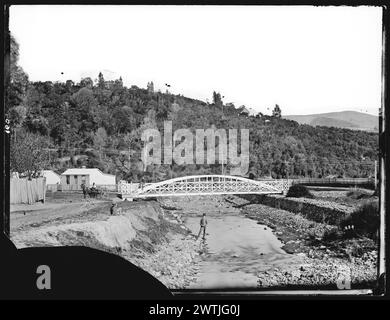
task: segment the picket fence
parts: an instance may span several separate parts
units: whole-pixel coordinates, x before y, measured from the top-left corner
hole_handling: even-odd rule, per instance
[[[32,204],[38,201],[45,201],[46,183],[46,179],[42,177],[41,178],[37,178],[30,180],[26,178],[10,178],[10,204]]]

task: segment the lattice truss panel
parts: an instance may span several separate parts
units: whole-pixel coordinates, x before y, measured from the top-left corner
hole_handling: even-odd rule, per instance
[[[233,176],[211,175],[206,175],[202,176],[191,176],[172,179],[157,183],[147,184],[142,188],[133,188],[135,186],[122,181],[119,185],[119,193],[127,195],[131,195],[135,197],[162,196],[198,194],[256,194],[281,193],[289,188],[289,184],[288,180],[271,180],[257,181]]]

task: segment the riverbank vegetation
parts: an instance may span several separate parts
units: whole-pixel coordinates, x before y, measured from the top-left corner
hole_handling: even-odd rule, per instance
[[[366,202],[358,208],[349,216],[341,223],[340,227],[344,228],[344,230],[347,226],[351,226],[354,228],[349,233],[353,236],[357,237],[360,236],[368,237],[375,240],[379,239],[378,235],[380,222],[379,208],[379,204],[377,200],[372,200]]]
[[[314,198],[314,197],[306,186],[302,185],[292,185],[288,190],[286,197],[299,197]]]

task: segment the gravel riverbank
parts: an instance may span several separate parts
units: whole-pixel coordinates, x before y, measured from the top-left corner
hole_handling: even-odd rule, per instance
[[[302,286],[321,287],[332,289],[337,289],[337,283],[344,278],[351,282],[351,288],[360,288],[374,285],[376,278],[377,245],[370,239],[364,238],[358,239],[326,240],[325,234],[337,229],[337,227],[311,221],[297,214],[259,204],[245,205],[244,213],[249,217],[272,228],[274,232],[284,244],[283,249],[288,252],[302,257],[303,261],[297,264],[293,263],[258,275],[260,287],[298,287]]]
[[[171,289],[184,289],[196,280],[196,275],[199,270],[198,264],[196,263],[195,259],[198,254],[197,250],[198,246],[192,236],[179,236],[175,235],[170,237],[170,239],[165,243],[156,246],[153,252],[137,252],[136,256],[128,252],[121,253],[124,257],[136,265],[150,273],[167,287]]]

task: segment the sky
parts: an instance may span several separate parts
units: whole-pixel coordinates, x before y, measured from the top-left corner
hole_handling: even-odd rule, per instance
[[[245,6],[47,6],[10,6],[9,29],[20,45],[20,65],[33,81],[65,81],[69,79],[79,83],[81,76],[92,75],[96,78],[100,70],[106,70],[107,75],[121,76],[126,86],[136,85],[145,89],[148,81],[154,81],[155,89],[165,91],[165,83],[171,84],[170,92],[211,102],[213,91],[220,92],[225,103],[232,102],[237,106],[244,105],[269,115],[275,103],[280,106],[284,115],[308,114],[349,110],[378,114],[381,102],[382,9],[378,7]]]

